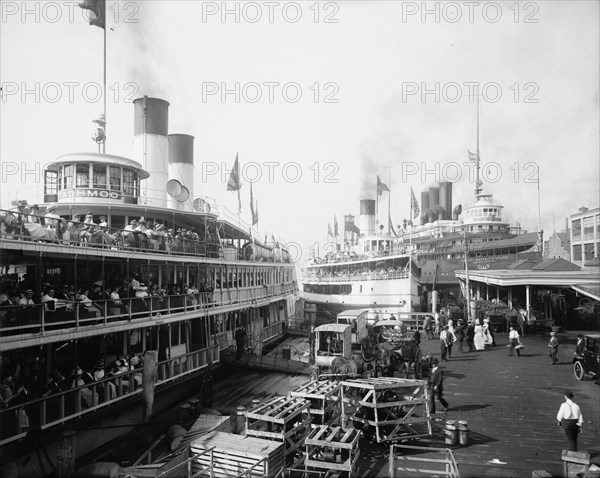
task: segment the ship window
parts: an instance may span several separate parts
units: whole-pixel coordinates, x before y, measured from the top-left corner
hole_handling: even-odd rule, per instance
[[[124,195],[131,198],[134,197],[135,189],[135,176],[134,171],[130,170],[123,170],[123,189]]]
[[[76,187],[89,187],[89,164],[78,164],[76,167]]]
[[[46,170],[45,173],[44,190],[44,194],[57,194],[58,190],[58,171]]]
[[[75,170],[75,166],[72,164],[68,165],[67,164],[64,168],[63,185],[63,189],[68,189],[73,187]]]
[[[110,166],[109,168],[110,184],[110,189],[115,190],[120,190],[121,188],[121,169],[118,167],[114,166]]]
[[[581,261],[582,257],[582,246],[580,245],[574,245],[573,248],[573,261]]]
[[[107,169],[106,165],[99,164],[95,164],[93,167],[93,188],[100,188],[105,189],[107,184],[106,177]]]

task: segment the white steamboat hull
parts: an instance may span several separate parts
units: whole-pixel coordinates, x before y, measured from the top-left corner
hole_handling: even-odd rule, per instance
[[[343,309],[381,307],[392,307],[400,311],[411,312],[415,311],[420,302],[416,283],[407,278],[400,279],[372,280],[346,282],[341,280],[333,282],[305,281],[303,285],[304,290],[302,294],[307,302],[328,306],[327,308],[345,310]]]

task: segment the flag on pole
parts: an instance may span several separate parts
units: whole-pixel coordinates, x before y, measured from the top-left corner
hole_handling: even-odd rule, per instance
[[[354,222],[355,216],[351,215],[346,215],[345,218],[345,223],[344,227],[345,231],[354,233],[359,234],[360,234],[360,229],[356,226]]]
[[[411,188],[411,203],[412,219],[414,219],[418,217],[420,213],[420,209],[412,187]]]
[[[395,237],[398,237],[398,235],[395,230],[391,219],[391,216],[388,216],[388,221],[389,227],[391,231]]]
[[[338,227],[337,219],[334,213],[334,236],[337,237],[339,236]]]
[[[383,191],[388,191],[389,193],[389,189],[387,185],[381,181],[378,175],[377,176],[377,193],[378,195],[382,195]]]
[[[256,205],[256,209],[254,205],[253,192],[252,183],[250,183],[250,207],[252,219],[252,225],[256,225],[258,222],[258,212],[257,203]]]
[[[468,150],[467,149],[469,160],[476,162],[479,162],[479,158],[478,154],[473,153]]]
[[[233,168],[230,174],[227,185],[227,191],[238,191],[238,208],[240,214],[241,212],[241,203],[240,194],[241,184],[239,170],[239,165],[238,156],[236,153],[236,157]]]
[[[85,10],[89,10],[89,24],[97,26],[105,30],[106,7],[105,0],[84,0],[78,5]]]
[[[333,237],[333,234],[331,228],[331,226],[328,222],[328,237]]]

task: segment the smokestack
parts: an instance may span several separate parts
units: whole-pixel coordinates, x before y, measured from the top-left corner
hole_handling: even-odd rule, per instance
[[[168,130],[168,114],[169,102],[156,98],[145,97],[134,100],[134,127],[133,158],[140,163],[151,176],[140,186],[141,203],[159,207],[167,207],[167,202],[164,192],[168,179],[168,157],[169,153]]]
[[[425,213],[430,206],[429,193],[426,191],[422,191],[421,194],[421,211],[422,213],[420,218],[421,220],[421,224],[423,225],[427,223],[427,216]]]
[[[373,235],[375,232],[375,210],[376,200],[360,200],[360,207],[359,226],[361,233],[368,235]]]
[[[435,186],[436,187],[430,187],[429,190],[429,207],[432,211],[436,212],[437,205],[438,207],[439,205],[439,187]]]
[[[452,182],[439,182],[439,204],[443,210],[443,215],[440,219],[448,220],[452,219]]]
[[[167,191],[167,199],[168,207],[178,209],[186,209],[191,210],[190,205],[194,199],[194,157],[193,153],[194,143],[194,137],[186,134],[172,134],[168,136],[169,142],[169,155],[168,174],[169,182],[174,181],[178,181],[181,185],[181,191],[177,194],[172,194]],[[183,207],[187,203],[189,207]]]

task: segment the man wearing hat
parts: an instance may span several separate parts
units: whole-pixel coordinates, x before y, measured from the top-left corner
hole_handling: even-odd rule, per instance
[[[557,360],[557,354],[559,343],[555,332],[551,332],[551,337],[549,343],[548,342],[549,351],[548,353],[551,359],[551,363],[552,365],[556,364]]]
[[[432,414],[436,413],[435,399],[437,398],[444,409],[444,411],[448,411],[448,404],[443,395],[443,375],[441,370],[439,367],[439,360],[435,357],[432,361],[432,368],[428,380],[430,413]]]
[[[24,294],[19,301],[20,306],[21,305],[28,306],[34,305],[33,297],[34,291],[31,289],[27,289],[24,293]]]
[[[565,431],[565,434],[569,443],[569,451],[577,451],[577,440],[583,424],[583,417],[579,406],[572,401],[574,394],[570,391],[564,391],[565,402],[562,403],[556,418],[559,426],[562,426]]]

